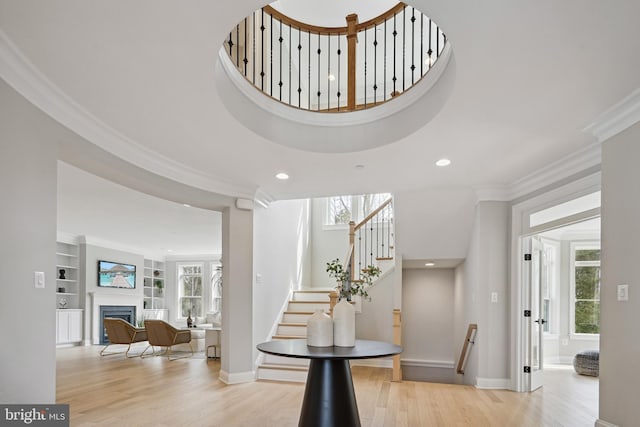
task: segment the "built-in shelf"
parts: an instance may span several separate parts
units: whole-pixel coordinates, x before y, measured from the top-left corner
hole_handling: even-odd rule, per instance
[[[58,241],[56,244],[56,307],[59,309],[81,309],[79,279],[79,249],[77,243]]]
[[[164,298],[165,290],[165,266],[164,262],[148,259],[144,259],[144,297],[143,301],[144,309],[153,310],[165,308],[165,302]]]

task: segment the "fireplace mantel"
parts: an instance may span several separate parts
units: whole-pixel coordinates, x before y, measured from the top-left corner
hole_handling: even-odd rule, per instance
[[[96,292],[89,292],[91,299],[91,343],[96,345],[100,344],[99,322],[100,305],[120,306],[136,306],[136,312],[140,316],[143,312],[143,300],[142,296],[128,293]]]

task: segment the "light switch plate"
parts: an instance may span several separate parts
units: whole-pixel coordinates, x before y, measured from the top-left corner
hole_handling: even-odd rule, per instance
[[[617,300],[620,301],[628,301],[629,296],[628,293],[628,284],[622,284],[617,286]]]
[[[44,272],[40,272],[36,271],[34,273],[34,282],[35,288],[39,288],[40,289],[45,288],[45,277]]]
[[[491,302],[493,303],[497,303],[498,301],[498,292],[492,292],[491,295]]]

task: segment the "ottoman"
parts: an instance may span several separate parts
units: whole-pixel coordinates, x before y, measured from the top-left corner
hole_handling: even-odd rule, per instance
[[[587,350],[580,352],[574,356],[573,365],[576,372],[581,375],[599,376],[599,350]]]

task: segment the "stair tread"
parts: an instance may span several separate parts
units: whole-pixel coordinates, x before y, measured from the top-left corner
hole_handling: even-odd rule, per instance
[[[306,289],[304,290],[300,290],[292,291],[295,293],[328,293],[334,291],[334,289]]]
[[[285,311],[284,314],[289,314],[306,315],[311,315],[315,313],[312,311]]]
[[[300,300],[290,300],[289,303],[293,303],[310,304],[329,304],[330,302],[331,301],[325,300],[316,300],[312,301]]]
[[[301,327],[306,327],[307,325],[306,323],[302,323],[286,322],[285,322],[277,324],[280,326],[284,326]]]

